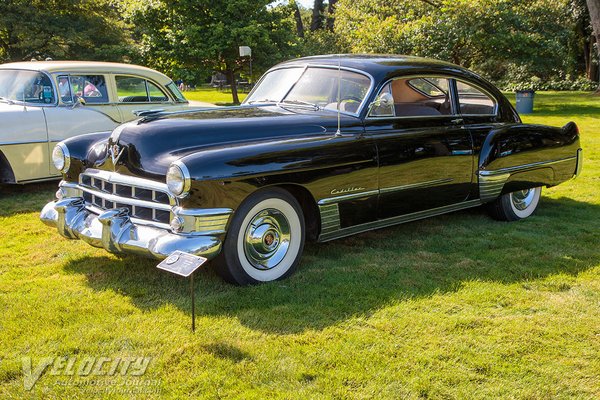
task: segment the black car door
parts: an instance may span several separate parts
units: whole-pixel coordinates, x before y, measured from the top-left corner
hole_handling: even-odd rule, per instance
[[[379,164],[378,173],[380,196],[379,194],[378,217],[382,219],[459,203],[468,197],[473,177],[473,144],[469,130],[465,129],[463,121],[457,112],[450,79],[441,77],[401,77],[391,81],[383,87],[381,93],[389,93],[387,102],[380,103],[377,107],[372,107],[365,121],[365,132],[372,137],[377,147]],[[388,102],[393,99],[393,106]]]

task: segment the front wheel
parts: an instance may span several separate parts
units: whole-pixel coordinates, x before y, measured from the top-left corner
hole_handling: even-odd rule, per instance
[[[515,221],[529,217],[536,209],[539,203],[542,187],[536,187],[528,189],[521,190],[505,194],[501,196],[493,202],[488,205],[488,210],[495,219],[507,221]]]
[[[302,210],[296,199],[287,191],[278,188],[274,188],[250,196],[236,211],[229,227],[227,236],[221,253],[216,262],[216,269],[220,276],[228,282],[240,285],[245,285],[272,281],[284,278],[292,274],[298,264],[303,250],[305,238],[305,225]]]

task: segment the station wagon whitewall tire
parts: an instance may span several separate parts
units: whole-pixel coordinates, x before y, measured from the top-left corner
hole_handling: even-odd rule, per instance
[[[248,198],[235,213],[229,228],[222,255],[217,262],[217,271],[225,280],[242,285],[273,281],[287,277],[295,270],[300,259],[304,245],[305,237],[305,225],[302,210],[296,199],[287,192],[278,188],[258,193]]]
[[[500,197],[491,204],[489,209],[491,214],[495,219],[509,221],[515,221],[529,217],[536,209],[539,203],[542,187],[536,187],[529,189],[521,190],[505,194]]]

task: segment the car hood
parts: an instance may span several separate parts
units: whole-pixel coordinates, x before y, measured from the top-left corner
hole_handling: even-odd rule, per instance
[[[296,107],[285,108],[273,106],[246,106],[212,109],[205,109],[155,115],[151,115],[118,127],[109,138],[108,147],[116,145],[123,150],[119,163],[132,173],[163,178],[169,165],[174,161],[187,155],[208,149],[214,150],[220,147],[228,147],[316,135],[333,134],[337,131],[338,118],[337,113],[327,110],[314,111]],[[360,119],[347,115],[340,115],[340,123],[346,130],[363,130]],[[105,165],[107,168],[116,169],[114,165]],[[112,157],[107,157],[108,164]]]

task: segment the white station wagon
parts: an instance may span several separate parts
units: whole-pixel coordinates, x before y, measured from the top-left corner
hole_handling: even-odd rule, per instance
[[[109,132],[119,125],[137,118],[133,111],[159,110],[177,110],[187,108],[188,102],[171,79],[155,70],[135,65],[99,62],[43,61],[0,64],[0,183],[24,183],[56,178],[60,175],[52,163],[52,151],[56,143],[73,136],[92,133]]]

